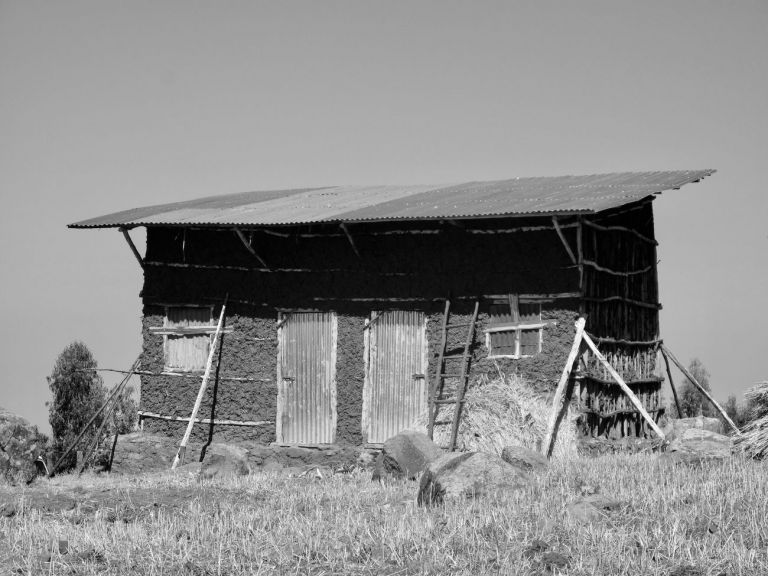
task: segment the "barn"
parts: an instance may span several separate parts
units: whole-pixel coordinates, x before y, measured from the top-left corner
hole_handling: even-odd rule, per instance
[[[554,391],[574,339],[574,320],[584,316],[588,333],[655,420],[664,412],[656,360],[659,343],[659,299],[653,212],[654,196],[712,175],[714,169],[529,178],[430,186],[337,186],[231,194],[127,210],[71,224],[71,229],[114,228],[123,233],[143,270],[140,416],[144,430],[181,438],[188,423],[224,307],[223,329],[213,348],[214,369],[192,434],[197,437],[293,446],[378,445],[426,414],[431,427],[451,425],[438,416],[448,403],[460,408],[463,394],[483,373],[516,373],[543,395]],[[574,404],[583,434],[602,437],[647,436],[647,424],[594,356],[585,353],[578,363]],[[130,236],[131,229],[146,227],[146,253],[141,256]]]

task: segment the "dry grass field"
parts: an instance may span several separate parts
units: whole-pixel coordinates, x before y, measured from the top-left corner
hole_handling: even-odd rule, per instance
[[[0,488],[0,574],[185,574],[197,576],[220,574],[450,574],[687,575],[768,575],[768,467],[763,463],[738,459],[692,467],[671,464],[647,455],[555,461],[547,472],[536,476],[533,487],[526,493],[451,502],[440,508],[420,508],[415,505],[417,482],[372,483],[368,470],[317,478],[311,474],[294,478],[269,473],[201,483],[188,473],[166,473],[147,477],[65,476],[40,481],[28,488]],[[584,524],[568,514],[565,507],[583,493],[595,490],[625,503],[599,520]]]

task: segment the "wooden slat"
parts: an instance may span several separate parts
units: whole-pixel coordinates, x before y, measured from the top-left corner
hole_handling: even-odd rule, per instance
[[[252,427],[273,424],[273,421],[245,421],[221,419],[195,419],[195,423],[203,424],[226,425]],[[145,418],[160,419],[170,421],[190,422],[190,417],[184,417],[164,415],[157,413],[145,411],[137,411],[138,416],[141,418]]]

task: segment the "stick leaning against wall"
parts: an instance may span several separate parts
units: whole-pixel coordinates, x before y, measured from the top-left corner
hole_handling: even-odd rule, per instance
[[[205,392],[207,387],[219,337],[221,332],[224,320],[227,303],[227,298],[225,298],[221,311],[216,330],[210,349],[202,382],[190,417],[189,422],[172,465],[171,469],[175,469],[184,459],[187,445]]]

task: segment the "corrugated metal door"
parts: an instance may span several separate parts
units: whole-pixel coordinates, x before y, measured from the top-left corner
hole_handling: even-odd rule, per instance
[[[336,415],[336,348],[337,332],[336,315],[331,312],[304,312],[284,314],[281,318],[278,339],[278,381],[277,436],[278,442],[289,444],[329,444],[335,441]]]
[[[368,339],[367,408],[367,437],[369,443],[382,443],[399,432],[412,426],[421,413],[427,410],[427,348],[425,314],[417,311],[387,311],[373,316]]]

